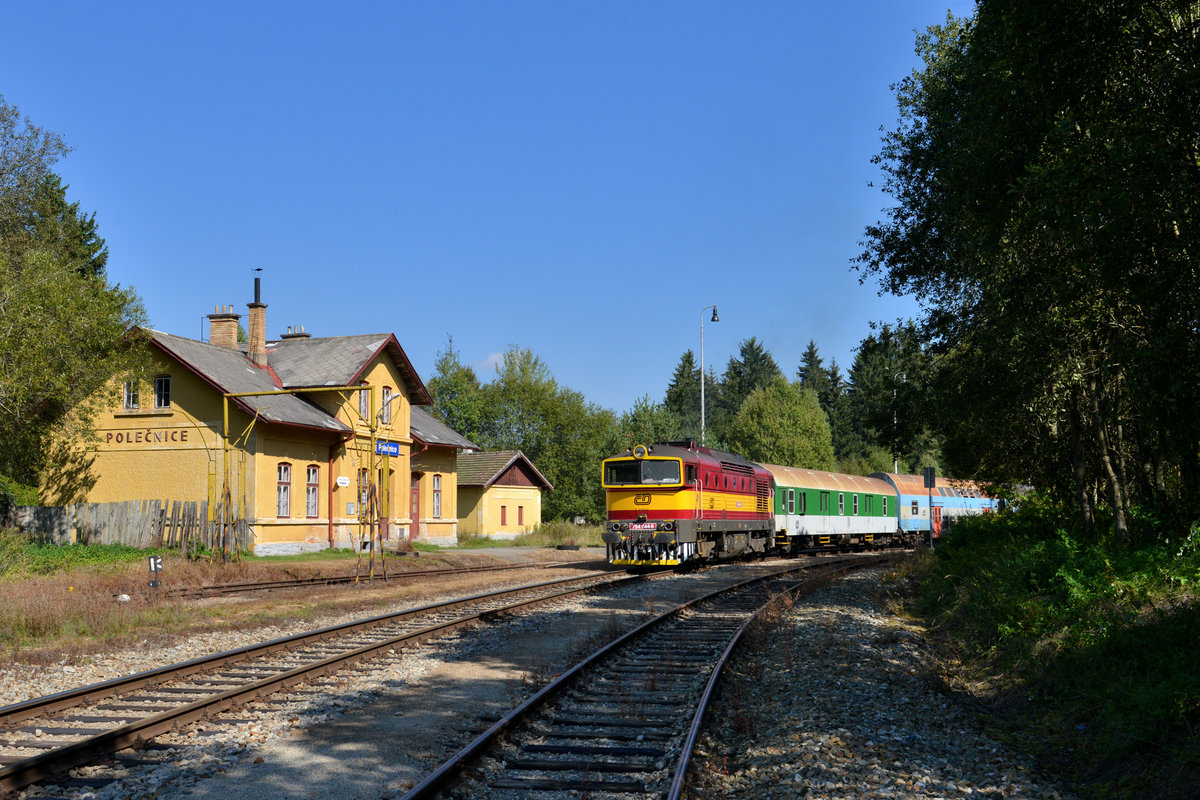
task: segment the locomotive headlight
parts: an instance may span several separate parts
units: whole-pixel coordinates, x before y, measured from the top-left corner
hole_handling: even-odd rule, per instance
[[[675,523],[671,521],[665,521],[661,526],[663,530],[669,531],[674,530]]]
[[[620,523],[615,521],[610,523],[609,528],[611,531],[615,532],[619,531],[621,527]]]

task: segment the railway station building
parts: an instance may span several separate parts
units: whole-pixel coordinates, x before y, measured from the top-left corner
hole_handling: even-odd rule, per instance
[[[209,315],[209,340],[201,341],[152,330],[134,331],[144,339],[152,365],[147,375],[117,377],[110,386],[111,400],[97,421],[98,435],[87,502],[138,500],[208,501],[208,508],[227,510],[250,525],[255,545],[288,542],[315,548],[348,546],[362,536],[366,524],[385,542],[408,538],[452,544],[457,538],[457,455],[478,448],[421,409],[433,401],[394,333],[316,338],[296,327],[271,342],[266,339],[266,304],[259,301],[256,281],[255,302],[248,304],[248,342],[238,342],[240,315],[227,305]]]

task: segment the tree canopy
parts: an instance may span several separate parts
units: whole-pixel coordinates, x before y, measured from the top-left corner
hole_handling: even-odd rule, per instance
[[[559,385],[543,360],[528,349],[512,345],[506,350],[492,382],[481,384],[470,367],[462,364],[451,340],[438,359],[429,385],[435,401],[435,414],[460,433],[487,450],[521,449],[556,488],[546,496],[542,507],[547,518],[583,517],[602,519],[604,506],[598,465],[612,439],[616,421],[612,412],[587,402],[581,393]]]
[[[832,439],[828,418],[821,408],[816,392],[791,383],[780,375],[769,383],[754,390],[741,407],[729,426],[729,444],[734,451],[752,460],[812,469],[831,470],[835,468]]]
[[[32,487],[44,480],[50,463],[66,471],[65,454],[76,453],[86,462],[80,448],[90,437],[95,413],[108,399],[100,391],[112,378],[137,366],[138,353],[128,335],[132,326],[144,323],[144,310],[133,290],[109,284],[105,272],[107,249],[98,234],[94,215],[85,215],[76,203],[67,203],[65,186],[49,168],[69,151],[61,138],[34,125],[0,96],[0,442],[0,475]],[[83,481],[48,486],[57,500],[71,500],[87,483]],[[87,471],[85,462],[73,474]]]
[[[916,295],[924,305],[923,331],[937,352],[936,393],[946,411],[946,458],[958,468],[1012,481],[1037,483],[1075,501],[1089,522],[1103,496],[1119,535],[1126,535],[1133,495],[1180,520],[1194,517],[1200,473],[1200,370],[1200,281],[1195,267],[1200,218],[1200,9],[1195,3],[1038,0],[981,0],[972,19],[948,19],[917,38],[924,67],[896,85],[901,123],[885,136],[879,160],[896,203],[883,221],[869,228],[859,266],[864,276],[878,276],[889,291]]]

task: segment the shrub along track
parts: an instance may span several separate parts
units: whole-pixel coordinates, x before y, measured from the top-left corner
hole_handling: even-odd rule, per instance
[[[375,656],[508,613],[515,613],[574,594],[623,585],[644,579],[603,572],[594,573],[450,601],[347,623],[214,655],[0,708],[0,791],[14,790],[131,746],[139,746],[157,736],[197,720],[222,721],[216,714]]]
[[[681,604],[599,649],[528,699],[451,758],[405,796],[404,800],[427,800],[444,790],[452,797],[505,799],[527,797],[530,793],[585,792],[587,797],[680,797],[691,751],[722,666],[751,620],[782,594],[795,592],[854,568],[882,563],[895,557],[852,556],[818,563],[808,562],[744,581]],[[794,572],[807,574],[797,583]]]

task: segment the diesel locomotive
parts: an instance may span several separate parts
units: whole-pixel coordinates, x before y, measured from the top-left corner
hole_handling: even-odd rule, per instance
[[[940,535],[941,525],[959,516],[992,511],[998,504],[975,483],[940,479],[932,490],[920,489],[922,477],[877,473],[865,477],[753,462],[735,454],[698,446],[692,439],[639,446],[602,461],[602,483],[606,493],[607,519],[603,535],[610,564],[633,566],[679,566],[707,560],[772,553],[786,555],[830,549],[861,549],[914,544],[927,535]]]

